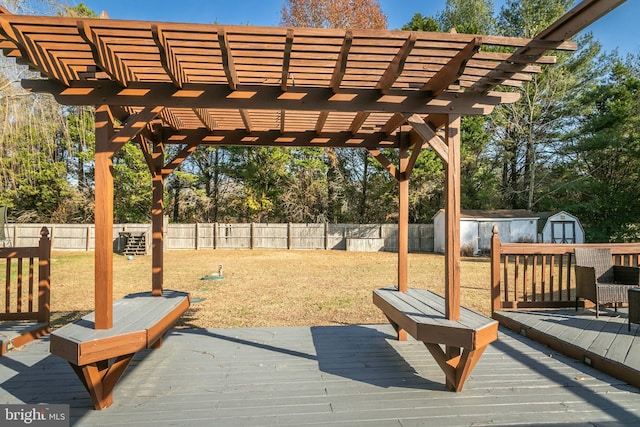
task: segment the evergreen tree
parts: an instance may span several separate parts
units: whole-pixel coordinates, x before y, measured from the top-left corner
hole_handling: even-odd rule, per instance
[[[585,226],[588,241],[605,242],[637,241],[640,237],[640,201],[635,190],[640,184],[640,56],[623,60],[615,53],[601,61],[601,77],[578,97],[584,107],[576,121],[574,130],[570,135],[567,154],[573,162],[567,166],[572,166],[573,174],[567,177],[568,184],[562,188],[561,194],[567,198]]]

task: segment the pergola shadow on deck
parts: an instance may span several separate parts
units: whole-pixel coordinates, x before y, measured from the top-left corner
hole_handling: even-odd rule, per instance
[[[463,394],[445,393],[438,364],[425,352],[422,343],[415,341],[399,342],[394,339],[395,332],[389,325],[227,329],[181,329],[171,332],[161,352],[145,351],[137,355],[115,392],[114,402],[109,411],[94,411],[85,391],[63,361],[49,354],[47,340],[38,340],[0,359],[0,403],[71,403],[72,425],[166,425],[197,426],[317,425],[390,426],[444,425],[448,426],[489,425],[632,425],[640,421],[639,393],[637,389],[508,330],[501,330],[500,340],[490,345],[468,381]]]
[[[460,309],[460,177],[461,116],[490,114],[497,105],[516,102],[520,95],[516,90],[556,59],[548,51],[577,49],[569,39],[625,0],[585,0],[532,39],[451,33],[206,25],[54,17],[14,16],[0,7],[0,49],[41,73],[42,79],[23,79],[22,86],[37,93],[51,93],[62,105],[96,105],[95,189],[95,313],[75,326],[53,332],[51,351],[68,360],[93,397],[96,409],[112,404],[112,390],[137,351],[161,344],[163,335],[190,304],[186,294],[162,316],[138,316],[140,305],[161,304],[153,299],[166,298],[163,270],[163,199],[165,179],[201,145],[345,148],[366,149],[398,183],[398,291],[376,294],[373,301],[384,310],[402,340],[415,329],[446,375],[447,389],[459,391],[489,343],[497,338],[497,323]],[[152,292],[136,300],[113,302],[113,156],[130,141],[140,146],[152,176]],[[432,149],[444,163],[446,188],[445,207],[445,294],[414,297],[408,291],[409,180],[422,149]],[[169,156],[171,144],[178,147]]]

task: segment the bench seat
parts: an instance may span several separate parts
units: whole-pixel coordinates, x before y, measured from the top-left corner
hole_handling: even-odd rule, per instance
[[[444,371],[447,378],[447,387],[452,390],[459,391],[486,347],[498,338],[498,322],[461,306],[459,320],[446,319],[444,298],[428,290],[422,289],[410,288],[405,292],[399,292],[395,286],[373,290],[373,301],[384,313],[402,338],[401,331],[405,331],[418,341],[422,341]],[[446,346],[444,351],[441,345]]]
[[[152,296],[150,292],[146,292],[127,295],[113,303],[113,328],[98,330],[94,329],[94,312],[51,333],[50,344],[50,352],[68,361],[91,395],[97,410],[109,406],[112,402],[111,392],[128,364],[136,353],[144,349],[160,347],[163,337],[190,305],[189,293],[165,290],[162,296]]]

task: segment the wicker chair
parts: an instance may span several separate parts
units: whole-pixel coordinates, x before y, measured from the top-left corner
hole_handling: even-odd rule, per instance
[[[598,309],[600,304],[613,303],[617,311],[617,303],[628,303],[628,289],[640,285],[640,267],[634,267],[613,265],[611,250],[607,248],[575,248],[576,310],[578,310],[578,303],[580,298],[594,302],[596,306],[596,317],[598,317]]]

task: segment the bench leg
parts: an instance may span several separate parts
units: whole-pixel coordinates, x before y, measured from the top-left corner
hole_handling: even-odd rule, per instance
[[[80,366],[69,363],[91,396],[95,409],[103,409],[108,407],[113,403],[112,391],[133,358],[134,354],[123,355],[118,357],[112,362],[107,360]]]
[[[169,331],[168,330],[158,338],[151,346],[152,349],[158,349],[162,348],[163,342]]]
[[[403,329],[396,323],[392,321],[389,317],[385,315],[392,326],[396,332],[398,341],[407,341],[408,335],[407,336],[407,331]]]
[[[474,350],[467,349],[463,349],[460,355],[460,348],[454,347],[447,347],[447,352],[444,351],[439,344],[424,343],[427,348],[433,356],[445,374],[446,378],[446,385],[449,390],[458,392],[462,390],[464,384],[486,348],[486,346],[478,348]]]

